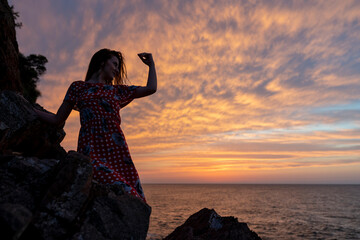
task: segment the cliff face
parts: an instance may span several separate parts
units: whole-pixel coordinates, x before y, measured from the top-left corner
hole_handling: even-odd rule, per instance
[[[18,45],[16,39],[15,23],[13,15],[11,9],[8,4],[6,0],[0,0],[0,64],[0,89],[2,90],[6,89],[15,91],[22,92],[22,88],[20,79],[19,62],[19,52]]]

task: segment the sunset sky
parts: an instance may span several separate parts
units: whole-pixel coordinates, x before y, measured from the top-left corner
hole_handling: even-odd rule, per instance
[[[96,51],[104,47],[119,50],[125,54],[130,85],[146,85],[147,68],[135,54],[146,51],[153,53],[158,75],[158,91],[150,97],[135,100],[121,111],[122,125],[133,159],[143,183],[360,183],[360,0],[273,1],[265,0],[230,1],[148,0],[121,1],[69,0],[60,1],[40,0],[12,1],[8,3],[14,6],[23,25],[17,32],[20,51],[26,55],[33,53],[47,56],[47,73],[42,77],[38,85],[42,95],[37,102],[50,111],[56,112],[61,103],[70,84],[76,80],[83,80],[91,57]],[[73,111],[66,123],[65,130],[67,135],[61,145],[67,150],[76,150],[78,133],[80,126],[78,112]]]

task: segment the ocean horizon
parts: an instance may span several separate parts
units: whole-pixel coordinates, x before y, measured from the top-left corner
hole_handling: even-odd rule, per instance
[[[147,240],[154,240],[161,239],[165,237],[186,221],[189,216],[204,208],[214,209],[221,216],[234,216],[241,222],[247,223],[250,229],[256,232],[263,240],[280,239],[360,239],[360,184],[234,184],[230,183],[220,184],[204,183],[200,184],[184,183],[144,183],[143,187],[148,203],[152,208],[152,213],[150,219],[150,225]]]

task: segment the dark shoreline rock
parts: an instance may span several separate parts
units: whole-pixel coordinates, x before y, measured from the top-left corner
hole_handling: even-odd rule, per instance
[[[65,133],[63,129],[49,125],[40,121],[32,110],[34,106],[27,101],[23,96],[18,93],[6,90],[0,91],[0,152],[4,153],[9,152],[17,152],[24,156],[32,156],[42,158],[48,158],[63,159],[66,155],[66,151],[60,146],[60,142],[64,139]],[[40,109],[37,105],[36,107]]]
[[[0,92],[0,230],[3,239],[19,239],[23,240],[32,239],[46,240],[57,239],[65,240],[86,239],[92,240],[131,239],[146,239],[151,211],[151,207],[141,200],[129,195],[119,186],[110,186],[102,185],[93,180],[93,172],[90,158],[74,151],[67,152],[59,145],[65,135],[64,129],[41,122],[32,111],[33,106],[18,93],[6,90]]]
[[[4,234],[2,239],[138,239],[146,239],[149,223],[151,208],[141,200],[125,193],[120,186],[109,186],[99,184],[92,179],[92,166],[89,158],[71,150],[65,160],[45,159],[39,159],[34,157],[12,156],[0,157],[0,231]]]
[[[203,209],[196,213],[192,215],[186,220],[184,224],[178,227],[170,234],[163,240],[206,240],[210,239],[215,240],[261,240],[261,238],[254,232],[249,229],[246,223],[237,222],[239,221],[236,218],[232,217],[222,217],[217,214],[214,209],[203,208]]]

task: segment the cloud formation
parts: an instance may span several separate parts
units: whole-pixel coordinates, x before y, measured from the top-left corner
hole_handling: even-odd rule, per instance
[[[326,170],[334,174],[338,182],[360,182],[360,178],[354,174],[360,170],[360,95],[360,46],[359,42],[360,24],[360,3],[356,1],[238,1],[186,1],[146,0],[108,2],[96,1],[40,1],[32,1],[13,2],[24,26],[18,31],[19,50],[26,54],[39,53],[48,57],[47,73],[39,84],[43,97],[38,100],[44,107],[55,112],[61,103],[67,89],[72,81],[83,79],[92,54],[102,47],[118,49],[125,54],[130,83],[136,85],[146,85],[147,69],[136,56],[137,52],[147,51],[152,52],[155,58],[160,88],[156,94],[145,99],[138,99],[122,110],[123,128],[138,169],[145,182],[168,181],[219,181],[228,182],[291,181],[291,169],[296,169],[298,182],[306,181],[306,171],[316,176]],[[65,149],[75,149],[79,126],[78,113],[73,113],[68,120],[65,129],[68,134],[63,143]],[[342,168],[346,170],[333,173],[333,169]]]

